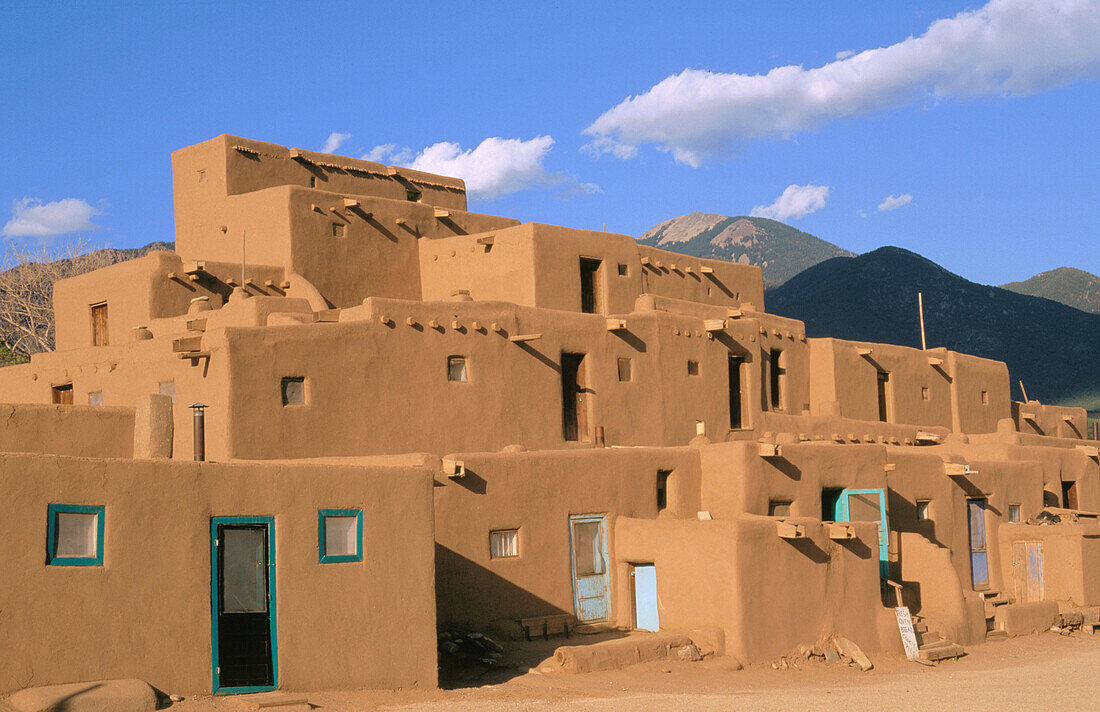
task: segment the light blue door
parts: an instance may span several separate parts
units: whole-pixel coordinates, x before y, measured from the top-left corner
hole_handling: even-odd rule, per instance
[[[967,499],[970,551],[972,579],[972,586],[974,590],[984,590],[989,588],[989,581],[985,519],[986,500],[983,498]]]
[[[575,615],[579,622],[592,622],[608,620],[610,612],[605,514],[570,516],[571,566],[573,580]]]
[[[836,502],[835,522],[864,521],[878,521],[878,550],[880,565],[880,574],[883,579],[888,578],[889,570],[888,535],[888,521],[885,491],[881,489],[844,489]]]
[[[657,581],[655,568],[654,564],[637,564],[632,567],[631,574],[632,578],[634,606],[634,628],[642,630],[646,630],[655,632],[659,630],[659,618],[657,598]]]

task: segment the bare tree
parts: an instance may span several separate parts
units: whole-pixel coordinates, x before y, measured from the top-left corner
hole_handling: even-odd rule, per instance
[[[87,244],[78,239],[56,245],[24,245],[11,240],[6,243],[0,274],[0,339],[14,355],[24,357],[40,352],[52,350],[54,346],[53,284],[59,280],[113,264],[125,258],[118,250],[104,249],[89,251]]]

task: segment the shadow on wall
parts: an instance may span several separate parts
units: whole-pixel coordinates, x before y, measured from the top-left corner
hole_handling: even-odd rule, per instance
[[[437,613],[437,624],[440,629],[464,629],[479,631],[493,623],[539,616],[573,614],[572,610],[565,610],[527,591],[481,565],[438,543],[435,547]]]

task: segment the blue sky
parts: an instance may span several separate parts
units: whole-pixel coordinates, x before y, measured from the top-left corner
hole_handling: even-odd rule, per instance
[[[0,147],[0,223],[11,240],[64,240],[71,229],[99,244],[130,246],[173,237],[169,153],[224,132],[319,151],[332,134],[347,134],[335,152],[460,171],[474,191],[470,209],[534,221],[639,234],[658,222],[692,211],[769,215],[858,253],[891,243],[913,250],[977,282],[999,284],[1067,264],[1100,274],[1100,41],[1098,0],[994,0],[993,4],[876,2],[555,3],[71,3],[47,5],[8,1],[0,11]]]

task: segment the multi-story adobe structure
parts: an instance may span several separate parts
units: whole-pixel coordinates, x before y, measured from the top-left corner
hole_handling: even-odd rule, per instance
[[[177,252],[160,252],[60,282],[55,289],[57,350],[0,371],[0,481],[0,549],[8,577],[0,592],[0,694],[27,685],[133,676],[179,692],[436,685],[436,628],[546,631],[581,625],[716,631],[728,653],[748,662],[767,659],[841,633],[869,651],[900,651],[894,591],[934,633],[964,645],[1048,626],[1058,607],[1100,605],[1100,551],[1098,442],[1087,440],[1084,410],[1011,402],[1005,364],[949,351],[806,337],[803,323],[766,313],[760,269],[644,248],[628,236],[535,224],[468,212],[461,180],[223,135],[173,154]],[[1043,508],[1063,510],[1060,525],[1033,523]],[[193,429],[196,403],[205,404],[203,434]],[[193,461],[199,437],[206,461]]]

